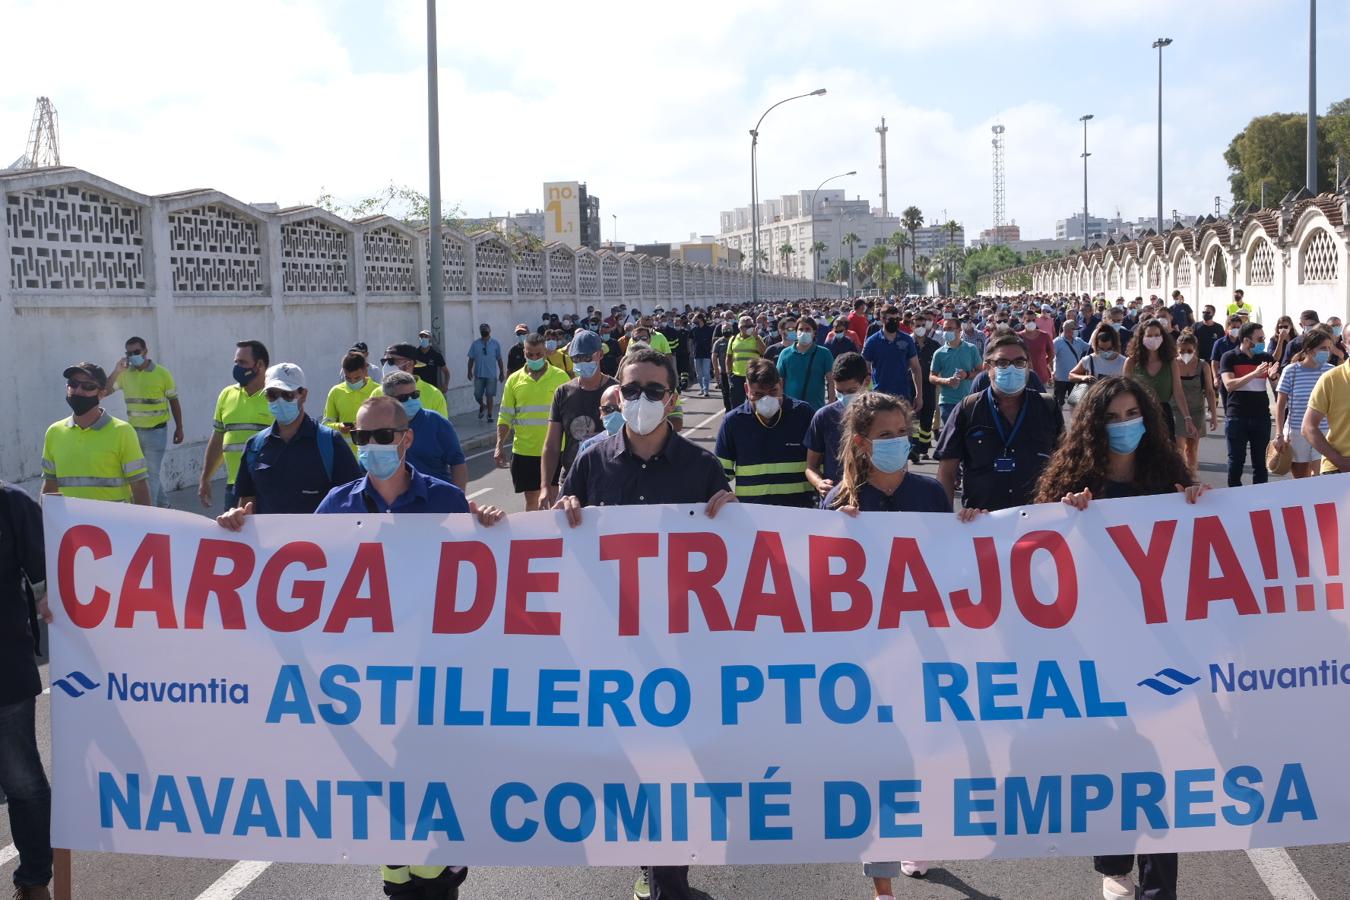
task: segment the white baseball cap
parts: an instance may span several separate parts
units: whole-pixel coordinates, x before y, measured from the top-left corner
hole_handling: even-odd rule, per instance
[[[292,392],[306,388],[305,376],[303,371],[298,365],[291,363],[281,363],[267,368],[264,389],[277,389]]]

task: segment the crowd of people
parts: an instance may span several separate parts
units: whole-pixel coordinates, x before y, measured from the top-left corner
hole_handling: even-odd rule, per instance
[[[1222,316],[1212,305],[1195,312],[1178,290],[1169,299],[1067,297],[908,297],[639,309],[620,305],[518,325],[506,350],[483,323],[464,356],[480,420],[497,424],[494,457],[530,510],[557,509],[575,526],[590,506],[700,502],[710,517],[732,501],[837,511],[955,513],[962,521],[1024,504],[1062,502],[1083,510],[1092,500],[1180,492],[1195,503],[1206,488],[1197,475],[1199,439],[1223,423],[1228,449],[1228,486],[1268,480],[1267,454],[1296,477],[1350,470],[1350,375],[1340,319],[1309,310],[1266,329],[1238,291]],[[468,466],[447,408],[448,364],[425,330],[415,341],[393,343],[375,358],[360,340],[333,361],[340,380],[312,400],[307,373],[250,338],[234,344],[232,380],[218,395],[197,487],[201,504],[210,509],[218,472],[226,473],[220,527],[237,530],[253,515],[363,512],[469,514],[489,528],[506,512],[467,500]],[[130,337],[110,374],[96,362],[77,362],[62,372],[71,415],[49,426],[42,449],[42,493],[166,506],[160,473],[168,442],[184,442],[183,410],[173,377],[141,337]],[[13,485],[0,485],[0,775],[20,863],[15,873],[16,898],[46,898],[51,869],[49,792],[35,742],[38,618],[47,618],[41,518],[34,500]],[[1097,857],[1105,897],[1176,897],[1176,855],[1156,854],[1134,857]],[[382,869],[385,894],[407,898],[453,898],[468,873],[462,866],[388,866]],[[683,397],[715,395],[725,408],[712,453],[683,436]],[[688,867],[650,867],[637,881],[634,900],[689,898]],[[890,897],[896,875],[923,876],[925,860],[868,863],[877,897]],[[102,401],[121,390],[128,420],[109,415]],[[937,462],[935,478],[909,469],[924,459]]]

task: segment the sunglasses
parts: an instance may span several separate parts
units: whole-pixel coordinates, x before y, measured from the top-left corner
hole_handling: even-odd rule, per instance
[[[100,390],[99,386],[95,383],[81,380],[67,380],[67,388],[81,392],[94,392]]]
[[[621,386],[620,391],[625,400],[634,401],[641,395],[654,402],[662,402],[671,391],[671,389],[662,384],[654,383],[641,384],[637,382],[630,382]]]
[[[621,411],[617,405],[607,404],[600,407],[600,412],[605,416]]]
[[[391,428],[368,429],[354,429],[349,432],[356,446],[366,446],[373,439],[378,445],[388,445],[393,443],[401,433],[408,432],[409,428]]]
[[[297,398],[297,392],[291,391],[285,391],[277,389],[267,389],[265,392],[266,399],[270,402],[280,400],[291,401]]]
[[[420,399],[420,390],[413,390],[412,392],[396,395],[390,395],[391,398],[401,403],[410,399]]]

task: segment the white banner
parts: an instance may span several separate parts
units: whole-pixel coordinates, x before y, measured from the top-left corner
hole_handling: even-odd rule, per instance
[[[1331,476],[1206,494],[1192,507],[1176,496],[1095,503],[1083,514],[1057,504],[1003,512],[964,526],[948,515],[826,513],[733,505],[711,521],[696,507],[590,509],[576,530],[555,513],[522,514],[485,529],[466,516],[260,516],[235,536],[198,515],[45,497],[52,611],[54,843],[72,849],[286,861],[527,865],[827,862],[1228,849],[1350,841],[1349,660],[1338,507],[1350,498],[1350,478]]]

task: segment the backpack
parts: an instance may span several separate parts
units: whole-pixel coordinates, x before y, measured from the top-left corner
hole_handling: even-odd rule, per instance
[[[335,444],[343,439],[336,431],[319,423],[317,443],[323,468],[330,484],[333,480],[333,469]],[[256,461],[265,442],[272,434],[273,426],[268,426],[248,441],[245,447],[242,464],[247,467],[251,475],[256,473]]]

